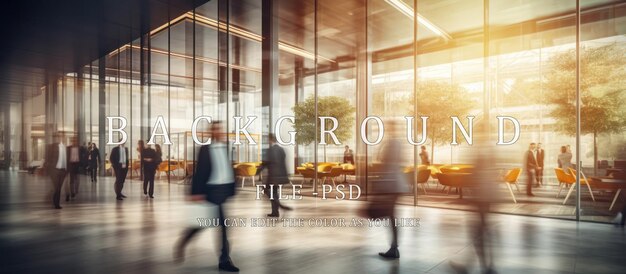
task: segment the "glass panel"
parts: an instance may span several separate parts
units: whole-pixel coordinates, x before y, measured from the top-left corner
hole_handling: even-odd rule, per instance
[[[382,183],[378,178],[381,173],[389,171],[382,168],[386,163],[381,162],[393,138],[400,144],[401,153],[397,159],[403,170],[398,170],[394,172],[406,172],[405,176],[410,177],[415,168],[414,147],[407,142],[405,134],[406,130],[405,116],[414,116],[414,84],[413,39],[414,35],[413,18],[413,1],[399,1],[368,1],[367,38],[371,61],[371,81],[369,82],[367,115],[380,117],[384,124],[384,137],[379,144],[367,146],[367,190],[373,194],[381,192],[381,188],[377,186]],[[375,142],[379,137],[379,126],[374,120],[370,120],[368,124],[367,137],[370,142]],[[408,194],[400,198],[399,203],[414,205],[414,196]]]
[[[472,159],[465,157],[472,149],[460,133],[457,139],[458,145],[453,145],[453,125],[451,117],[457,117],[464,127],[468,126],[468,116],[473,116],[486,121],[483,103],[483,95],[485,91],[484,72],[483,1],[474,0],[470,1],[452,1],[441,4],[436,1],[418,1],[417,53],[418,83],[416,94],[416,119],[427,115],[426,142],[418,148],[416,161],[424,166],[418,166],[419,172],[425,172],[426,164],[432,174],[430,179],[422,180],[418,178],[418,205],[425,206],[465,209],[469,208],[463,197],[463,187],[458,187],[448,180],[439,179],[439,172],[461,172],[472,166]],[[420,120],[418,132],[422,133]]]
[[[498,146],[493,159],[497,159],[499,173],[504,175],[516,168],[522,168],[521,174],[516,181],[501,184],[497,191],[498,203],[492,210],[500,212],[563,218],[575,218],[576,210],[576,200],[574,195],[564,203],[568,188],[558,180],[563,174],[559,169],[567,166],[570,161],[574,164],[576,137],[569,129],[576,124],[575,112],[561,112],[558,107],[561,102],[575,102],[575,94],[569,91],[575,91],[575,65],[568,70],[561,67],[563,60],[575,61],[575,40],[576,36],[575,19],[576,1],[571,1],[534,1],[512,6],[508,4],[493,2],[489,8],[490,35],[489,46],[490,54],[488,76],[488,106],[490,110],[491,140],[497,140],[497,123],[496,116],[511,116],[518,120],[521,125],[522,134],[516,144]],[[505,139],[510,140],[513,134],[512,124],[507,122]],[[537,150],[529,150],[534,142]],[[560,164],[559,158],[568,163]],[[527,27],[535,26],[534,30]],[[562,146],[566,152],[562,153]],[[535,160],[538,166],[534,167]]]
[[[581,105],[580,136],[581,178],[583,182],[581,186],[581,220],[610,222],[617,212],[625,213],[624,208],[626,181],[626,119],[626,94],[624,88],[624,79],[626,79],[626,38],[625,33],[626,7],[610,2],[598,6],[597,1],[581,0],[582,11],[580,66],[580,95]],[[570,110],[571,102],[562,102],[557,108]],[[583,9],[589,6],[598,7],[593,9]],[[574,62],[569,58],[568,62]]]

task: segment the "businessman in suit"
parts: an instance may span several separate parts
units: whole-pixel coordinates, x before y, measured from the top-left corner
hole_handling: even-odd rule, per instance
[[[73,199],[77,195],[79,186],[79,180],[78,175],[80,171],[83,161],[84,163],[85,149],[78,145],[78,139],[75,137],[71,137],[71,145],[67,147],[68,167],[69,179],[69,183],[66,187],[66,201],[69,201],[71,197]]]
[[[536,178],[538,185],[543,185],[543,176],[544,164],[545,152],[543,148],[541,143],[537,143],[537,174]]]
[[[158,165],[159,159],[157,159],[157,154],[155,150],[148,145],[143,150],[141,155],[143,170],[144,179],[143,180],[143,189],[145,195],[149,195],[150,198],[154,198],[153,193],[154,195],[154,183],[155,175]]]
[[[50,144],[46,150],[46,156],[44,164],[44,168],[50,177],[52,182],[54,191],[52,197],[54,209],[61,209],[60,202],[61,188],[62,190],[63,183],[67,174],[67,149],[65,144],[63,144],[62,136],[58,133],[54,135],[54,143]]]
[[[128,148],[125,147],[124,142],[112,149],[110,157],[110,162],[114,170],[116,178],[114,188],[116,195],[116,200],[122,200],[127,197],[122,194],[122,190],[128,170],[129,160],[129,155]]]
[[[283,205],[280,203],[278,189],[279,185],[285,184],[289,183],[286,164],[286,157],[284,149],[277,144],[276,136],[270,132],[269,137],[269,141],[270,147],[267,151],[266,158],[263,163],[263,168],[268,168],[268,176],[266,181],[265,192],[270,198],[272,212],[266,216],[271,217],[279,217],[279,208],[282,208],[286,210],[291,210],[291,208]],[[273,190],[271,190],[270,185],[273,185]]]
[[[221,253],[218,266],[220,270],[231,272],[238,272],[239,270],[233,263],[229,255],[230,251],[227,235],[227,228],[225,224],[224,204],[228,198],[234,195],[235,185],[234,171],[229,157],[226,142],[226,134],[223,130],[220,121],[214,121],[211,126],[211,144],[201,146],[197,157],[197,164],[192,179],[191,193],[190,200],[201,202],[206,201],[217,206],[219,221],[219,226],[221,226],[221,241],[222,239]],[[184,251],[185,247],[190,241],[201,229],[198,226],[186,230],[181,238],[176,245],[174,255],[175,261],[180,262],[184,260]]]
[[[537,159],[537,151],[535,143],[531,143],[528,149],[525,154],[525,166],[527,177],[527,196],[535,196],[532,192],[532,186],[536,181],[535,177],[537,173],[538,164]]]

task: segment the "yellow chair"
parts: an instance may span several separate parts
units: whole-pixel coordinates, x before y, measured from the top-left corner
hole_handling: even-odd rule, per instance
[[[256,186],[255,180],[255,176],[257,171],[257,166],[253,164],[249,163],[242,163],[237,166],[236,171],[238,176],[242,177],[241,185],[242,189],[244,186],[245,180],[247,177],[251,177],[252,179],[253,186]]]
[[[139,160],[132,160],[131,167],[131,172],[136,174],[138,176],[140,175],[141,163]]]
[[[336,187],[336,183],[335,178],[343,174],[344,170],[342,166],[332,166],[329,172],[323,174],[323,180],[322,184],[324,184],[325,183],[327,178],[330,178],[332,182],[334,187]]]
[[[302,167],[298,167],[297,170],[297,172],[303,176],[303,180],[306,181],[306,179],[310,179],[312,181],[315,177],[315,171],[311,168]]]
[[[506,175],[502,178],[507,187],[514,202],[515,203],[517,203],[514,193],[513,193],[511,185],[515,185],[516,188],[518,192],[520,191],[517,183],[522,169],[520,168],[514,168],[509,171],[508,171]]]
[[[558,198],[563,188],[567,185],[574,184],[576,181],[574,177],[569,174],[564,170],[560,168],[555,168],[555,174],[559,183],[559,190],[556,196],[556,198]]]
[[[574,184],[571,184],[570,190],[569,190],[567,195],[563,204],[565,204],[570,195],[573,190],[575,185],[576,177],[576,170],[570,167],[569,169],[570,173],[567,175],[572,177],[574,182]],[[586,185],[589,191],[592,198],[592,201],[595,202],[595,198],[592,191],[590,183],[587,179],[582,170],[580,172],[583,178],[579,178],[581,179],[579,180],[582,185]]]
[[[156,171],[156,175],[158,175],[159,180],[161,177],[161,173],[164,172],[167,174],[169,169],[168,161],[162,161],[157,167]]]
[[[462,173],[454,172],[452,173],[442,173],[438,175],[438,179],[440,183],[448,188],[448,195],[451,188],[456,188],[459,190],[459,194],[461,199],[463,198],[463,193],[462,189],[465,187],[472,187],[471,180],[471,175],[473,174],[467,173]]]
[[[421,187],[425,194],[427,194],[427,192],[426,188],[423,184],[427,184],[431,174],[431,170],[429,169],[425,166],[420,165],[417,170],[418,170],[417,180],[415,180],[414,175],[414,169],[405,169],[404,175],[408,177],[407,178],[408,182],[413,182],[414,187]]]
[[[112,166],[109,160],[106,160],[105,163],[105,173],[108,173],[106,172],[111,171],[111,174],[115,176],[114,171],[112,168]]]

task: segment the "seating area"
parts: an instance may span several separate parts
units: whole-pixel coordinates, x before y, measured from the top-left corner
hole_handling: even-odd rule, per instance
[[[240,163],[233,165],[235,171],[235,175],[241,180],[241,187],[243,188],[245,184],[246,179],[251,179],[253,188],[256,184],[256,180],[255,177],[260,176],[261,168],[261,162],[243,162],[245,163]]]
[[[337,179],[343,176],[343,181],[340,183],[347,183],[347,176],[351,176],[355,175],[355,166],[348,164],[341,163],[337,162],[319,162],[316,169],[313,163],[304,163],[297,167],[295,171],[295,176],[301,176],[302,180],[302,184],[308,183],[312,184],[317,174],[318,181],[320,179],[322,185],[329,181],[333,183],[333,187],[337,185]]]

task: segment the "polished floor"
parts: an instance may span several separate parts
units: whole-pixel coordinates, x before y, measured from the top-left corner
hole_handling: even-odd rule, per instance
[[[83,176],[78,197],[70,202],[62,202],[63,210],[52,209],[49,194],[51,187],[47,178],[23,173],[1,171],[0,176],[0,273],[217,273],[216,229],[209,228],[189,246],[184,264],[172,263],[172,248],[184,227],[198,225],[196,218],[211,217],[210,208],[185,201],[186,185],[157,183],[154,200],[143,196],[140,182],[135,180],[126,184],[124,192],[129,197],[123,201],[115,201],[112,178],[102,178],[94,185]],[[251,227],[251,219],[265,216],[269,210],[269,202],[255,199],[254,191],[240,191],[228,205],[228,215],[247,222],[247,227],[230,227],[233,260],[243,273],[453,273],[450,262],[466,265],[471,273],[480,273],[471,232],[477,216],[474,212],[407,206],[398,206],[398,218],[419,218],[419,226],[399,228],[401,258],[397,261],[387,261],[378,257],[376,253],[389,247],[389,228],[381,227],[317,227],[309,225],[287,228],[279,221],[275,227]],[[498,273],[626,273],[626,231],[608,224],[580,223],[565,220],[492,214],[490,218],[490,250],[494,255],[494,266]],[[313,219],[324,218],[345,218],[349,223],[363,205],[363,201],[334,201],[304,196],[303,200],[286,202],[296,209],[280,217]]]

